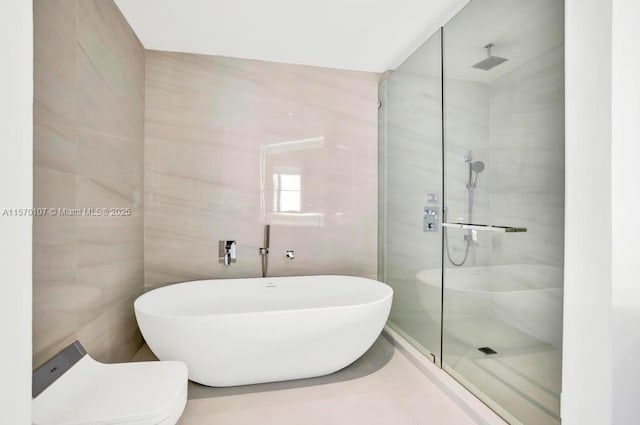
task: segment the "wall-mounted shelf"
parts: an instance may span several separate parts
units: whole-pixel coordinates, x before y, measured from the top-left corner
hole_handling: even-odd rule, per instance
[[[512,233],[527,232],[527,228],[507,226],[484,225],[480,224],[460,223],[449,223],[445,222],[441,224],[444,227],[456,228],[460,229],[471,230],[486,231],[506,233]]]

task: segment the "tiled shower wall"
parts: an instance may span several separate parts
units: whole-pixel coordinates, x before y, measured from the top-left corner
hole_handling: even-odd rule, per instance
[[[189,54],[147,51],[145,127],[145,286],[152,287],[179,281],[208,278],[253,277],[262,275],[258,250],[263,244],[263,225],[271,224],[271,253],[269,257],[269,275],[342,274],[376,277],[377,221],[377,96],[378,74]],[[218,240],[237,240],[238,262],[227,267],[218,262]],[[285,259],[285,250],[295,250],[296,260]]]
[[[34,7],[34,206],[44,208],[131,208],[131,215],[102,217],[53,215],[50,210],[46,216],[34,217],[33,252],[33,359],[35,368],[75,339],[79,339],[94,357],[103,361],[127,361],[142,343],[133,314],[133,301],[143,290],[143,234],[142,219],[144,104],[144,49],[112,0],[34,0]]]
[[[492,252],[493,264],[506,264],[523,263],[562,267],[564,258],[564,46],[560,45],[490,84],[491,168],[487,170],[491,186],[490,200],[491,216],[495,223],[513,223],[529,228],[527,233],[492,241]]]
[[[564,49],[561,45],[531,60],[524,65],[489,83],[466,82],[447,80],[448,95],[447,164],[448,205],[451,221],[465,221],[467,213],[466,185],[469,170],[463,160],[465,152],[472,151],[474,160],[484,160],[487,169],[479,176],[474,199],[473,222],[526,227],[529,232],[511,235],[480,233],[470,253],[466,266],[515,264],[531,264],[560,267],[563,263],[564,205]],[[463,231],[450,230],[450,249],[454,258],[460,259],[464,254]]]

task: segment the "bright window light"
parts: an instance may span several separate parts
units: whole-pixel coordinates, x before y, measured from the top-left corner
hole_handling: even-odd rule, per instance
[[[273,174],[273,189],[274,187],[273,208],[274,212],[301,212],[301,176],[298,174]]]

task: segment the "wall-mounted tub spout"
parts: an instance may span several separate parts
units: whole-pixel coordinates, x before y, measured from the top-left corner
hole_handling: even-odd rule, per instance
[[[230,241],[220,240],[219,243],[219,263],[226,265],[224,266],[228,266],[232,263],[236,263],[236,241]]]

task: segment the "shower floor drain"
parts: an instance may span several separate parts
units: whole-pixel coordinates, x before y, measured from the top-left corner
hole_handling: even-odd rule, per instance
[[[497,353],[497,352],[491,348],[489,347],[482,347],[477,349],[482,352],[486,355],[498,354]]]

